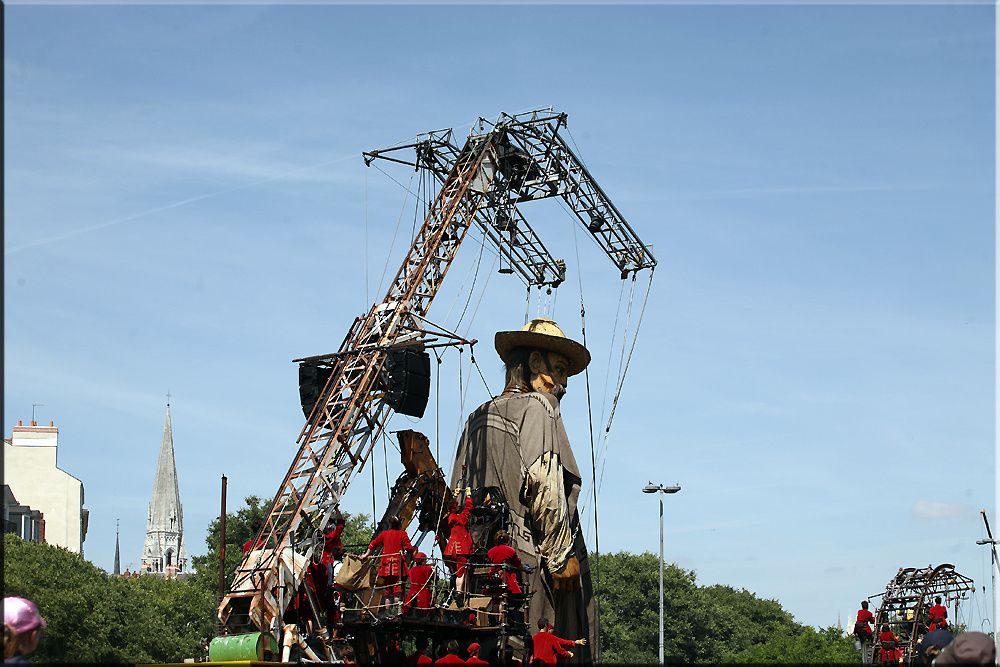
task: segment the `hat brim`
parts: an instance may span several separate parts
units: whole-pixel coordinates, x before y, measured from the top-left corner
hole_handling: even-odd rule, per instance
[[[544,350],[561,354],[567,359],[569,366],[567,370],[567,376],[572,376],[580,373],[589,365],[591,358],[589,351],[581,344],[568,338],[529,331],[505,331],[497,332],[495,336],[495,349],[502,360],[506,363],[512,351],[518,348],[527,348]]]

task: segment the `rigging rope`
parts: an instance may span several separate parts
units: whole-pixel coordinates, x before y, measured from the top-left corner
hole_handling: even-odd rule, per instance
[[[372,530],[374,531],[376,528],[376,518],[377,514],[376,507],[375,470],[375,466],[373,461],[371,468],[372,472],[371,475],[372,497]]]
[[[600,560],[598,508],[598,494],[596,480],[596,462],[591,389],[589,379],[589,365],[584,368],[588,415],[589,439],[592,469],[592,488],[594,531],[594,567],[593,596],[595,603],[595,626],[600,628]],[[577,240],[576,225],[570,221],[573,232],[574,247],[576,252],[578,283],[580,300],[581,333],[583,346],[587,349],[586,314],[582,273]],[[595,661],[600,661],[600,649],[599,645],[594,647],[595,655]]]
[[[490,270],[480,292],[480,296],[474,309],[468,325],[465,332],[464,337],[468,338],[474,321],[487,289],[491,278],[494,273],[494,269],[496,265],[496,256],[491,264]]]
[[[636,277],[633,273],[622,331],[620,357],[617,376],[611,387],[616,388],[621,384],[625,358],[625,350],[628,344],[629,329],[631,322],[632,306],[634,301]],[[599,441],[598,445],[599,453],[598,457],[602,462],[602,472],[606,458],[608,445],[607,441],[609,429],[604,429],[599,435]],[[600,423],[604,424],[604,409],[608,409],[605,403]],[[607,403],[608,394],[606,393],[604,398]],[[614,349],[614,342],[612,342],[612,356]],[[609,357],[609,368],[610,366],[610,355]],[[607,385],[604,392],[607,392]],[[624,280],[622,285],[624,289]]]
[[[652,283],[655,266],[650,272],[649,279],[640,312],[635,331],[630,348],[615,396],[613,400],[611,410],[605,430],[605,457],[602,463],[600,485],[603,485],[603,477],[606,466],[607,440],[624,384],[634,351],[645,310],[647,305]]]
[[[636,328],[625,364],[612,405],[611,412],[604,432],[609,432],[621,394],[637,341],[639,330],[641,326],[650,293],[653,276],[655,268],[650,270],[649,279],[640,312]]]
[[[405,198],[397,220],[392,239],[389,248],[377,291],[379,293],[381,293],[382,287],[388,268],[388,264],[393,252],[400,225],[406,206],[406,200]],[[411,174],[411,184],[412,182],[413,174]],[[408,188],[406,192],[410,192]],[[379,168],[379,170],[385,172]]]
[[[435,348],[434,353],[437,361],[436,374],[435,403],[435,459],[440,467],[440,382],[442,358]]]
[[[485,237],[479,251],[471,286],[469,290],[468,297],[461,313],[453,329],[455,331],[457,331],[465,316],[471,301],[477,282],[483,255],[483,251],[485,247]],[[473,318],[474,320],[475,315],[474,313]]]
[[[364,249],[363,266],[365,290],[365,302],[362,307],[362,312],[370,307],[369,278],[368,255],[369,226],[368,223],[368,197],[367,192],[368,184],[367,173],[367,168],[364,172],[363,185],[363,213],[364,235]]]
[[[390,488],[389,481],[388,460],[386,443],[387,437],[385,432],[383,429],[382,433],[383,439],[383,451],[384,467],[386,484],[387,498],[387,503],[389,498]]]

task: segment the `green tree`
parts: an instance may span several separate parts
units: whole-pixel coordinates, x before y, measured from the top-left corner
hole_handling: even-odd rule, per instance
[[[777,601],[760,598],[750,591],[719,585],[701,587],[697,585],[695,572],[671,564],[664,569],[664,655],[668,663],[764,662],[768,661],[797,662],[839,663],[856,661],[858,657],[851,642],[835,629],[817,630],[799,625]],[[599,590],[601,621],[601,656],[604,663],[651,664],[658,662],[659,630],[659,558],[651,553],[636,554],[621,552],[600,555],[594,559],[600,575]]]
[[[206,592],[186,581],[150,576],[131,578],[112,577],[78,555],[62,548],[40,543],[25,542],[10,534],[4,536],[3,571],[5,594],[27,597],[37,604],[48,625],[45,636],[32,659],[42,662],[96,663],[172,662],[201,655],[203,643],[213,632],[212,611],[215,602]]]
[[[742,664],[852,664],[859,662],[860,656],[854,647],[852,640],[836,627],[831,627],[818,630],[811,627],[805,627],[795,632],[779,631],[763,642],[756,644],[731,658],[731,662]]]

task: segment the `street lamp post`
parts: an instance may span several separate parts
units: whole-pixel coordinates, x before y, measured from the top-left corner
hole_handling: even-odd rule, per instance
[[[649,482],[642,490],[646,494],[659,493],[659,521],[660,537],[659,541],[660,557],[659,590],[659,664],[664,664],[664,594],[663,589],[664,567],[664,558],[663,553],[664,545],[663,538],[664,534],[663,521],[663,494],[672,494],[681,491],[680,485],[662,486]]]

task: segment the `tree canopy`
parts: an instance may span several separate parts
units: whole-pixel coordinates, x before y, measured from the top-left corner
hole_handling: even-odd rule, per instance
[[[202,589],[185,581],[152,576],[124,578],[111,576],[80,556],[63,548],[35,542],[27,542],[7,533],[4,537],[3,577],[6,596],[23,596],[35,602],[47,624],[46,634],[31,659],[41,662],[96,663],[121,662],[166,662],[199,655],[214,629],[213,620],[214,599]]]
[[[800,625],[777,601],[760,598],[750,591],[719,585],[697,586],[695,572],[670,564],[664,571],[664,658],[669,663],[748,663],[773,662],[776,655],[793,656],[792,662],[816,662],[837,663],[857,661],[859,657],[849,640],[836,628],[819,631]],[[596,571],[600,609],[602,661],[623,664],[654,664],[658,662],[659,632],[659,559],[655,554],[619,552],[595,556],[592,566]]]

